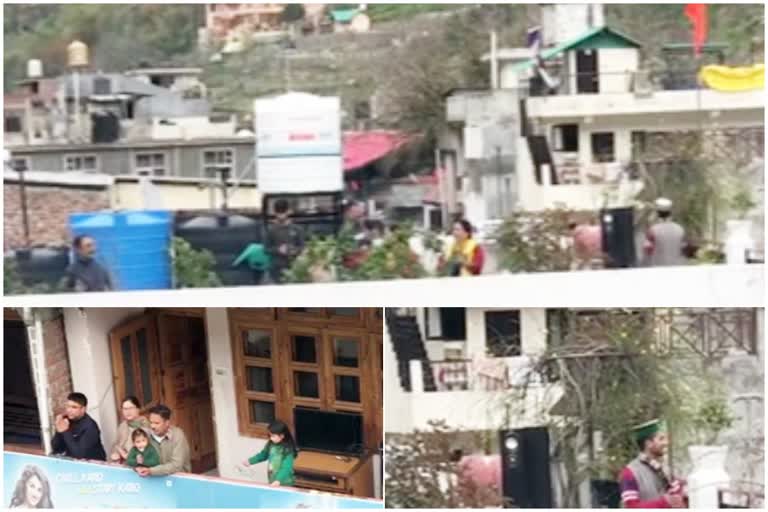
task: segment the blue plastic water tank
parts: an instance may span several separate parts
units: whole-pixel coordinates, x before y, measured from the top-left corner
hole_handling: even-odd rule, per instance
[[[108,269],[114,280],[116,289],[125,290],[168,289],[172,287],[172,271],[170,251],[172,224],[172,212],[146,210],[142,211],[107,212],[70,214],[70,229],[74,237],[85,235],[93,238],[97,245],[97,259]]]

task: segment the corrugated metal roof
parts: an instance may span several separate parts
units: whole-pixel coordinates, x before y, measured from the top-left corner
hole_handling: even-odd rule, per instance
[[[540,56],[543,60],[547,60],[557,56],[567,51],[572,51],[584,49],[617,48],[642,48],[640,43],[614,30],[607,27],[597,27],[577,37],[558,46],[542,51]],[[531,59],[513,66],[513,71],[523,71],[531,67],[535,63],[536,59]]]

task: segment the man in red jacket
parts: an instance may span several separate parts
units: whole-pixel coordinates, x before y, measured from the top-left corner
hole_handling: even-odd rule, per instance
[[[671,481],[664,472],[662,462],[667,450],[668,442],[662,423],[656,419],[633,428],[633,434],[641,453],[622,470],[619,479],[622,503],[625,508],[687,508],[686,501],[684,496],[683,482],[676,480]]]

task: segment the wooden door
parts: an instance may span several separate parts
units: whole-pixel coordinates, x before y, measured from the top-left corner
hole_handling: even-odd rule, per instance
[[[109,336],[112,359],[114,387],[117,403],[118,417],[121,417],[121,410],[122,400],[127,396],[136,396],[139,400],[144,411],[162,401],[161,372],[155,314],[147,313],[126,322],[111,330]]]
[[[209,378],[205,325],[202,317],[194,314],[182,314],[170,312],[161,312],[158,317],[159,346],[163,373],[162,386],[165,403],[172,409],[174,423],[184,430],[190,445],[192,472],[202,473],[215,468],[216,462],[212,402]]]

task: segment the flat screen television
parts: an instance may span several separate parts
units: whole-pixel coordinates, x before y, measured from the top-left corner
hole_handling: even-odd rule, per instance
[[[294,408],[294,419],[296,439],[297,444],[300,449],[313,450],[346,455],[359,455],[363,450],[363,423],[361,414],[351,413],[323,411],[315,409],[303,408]]]

